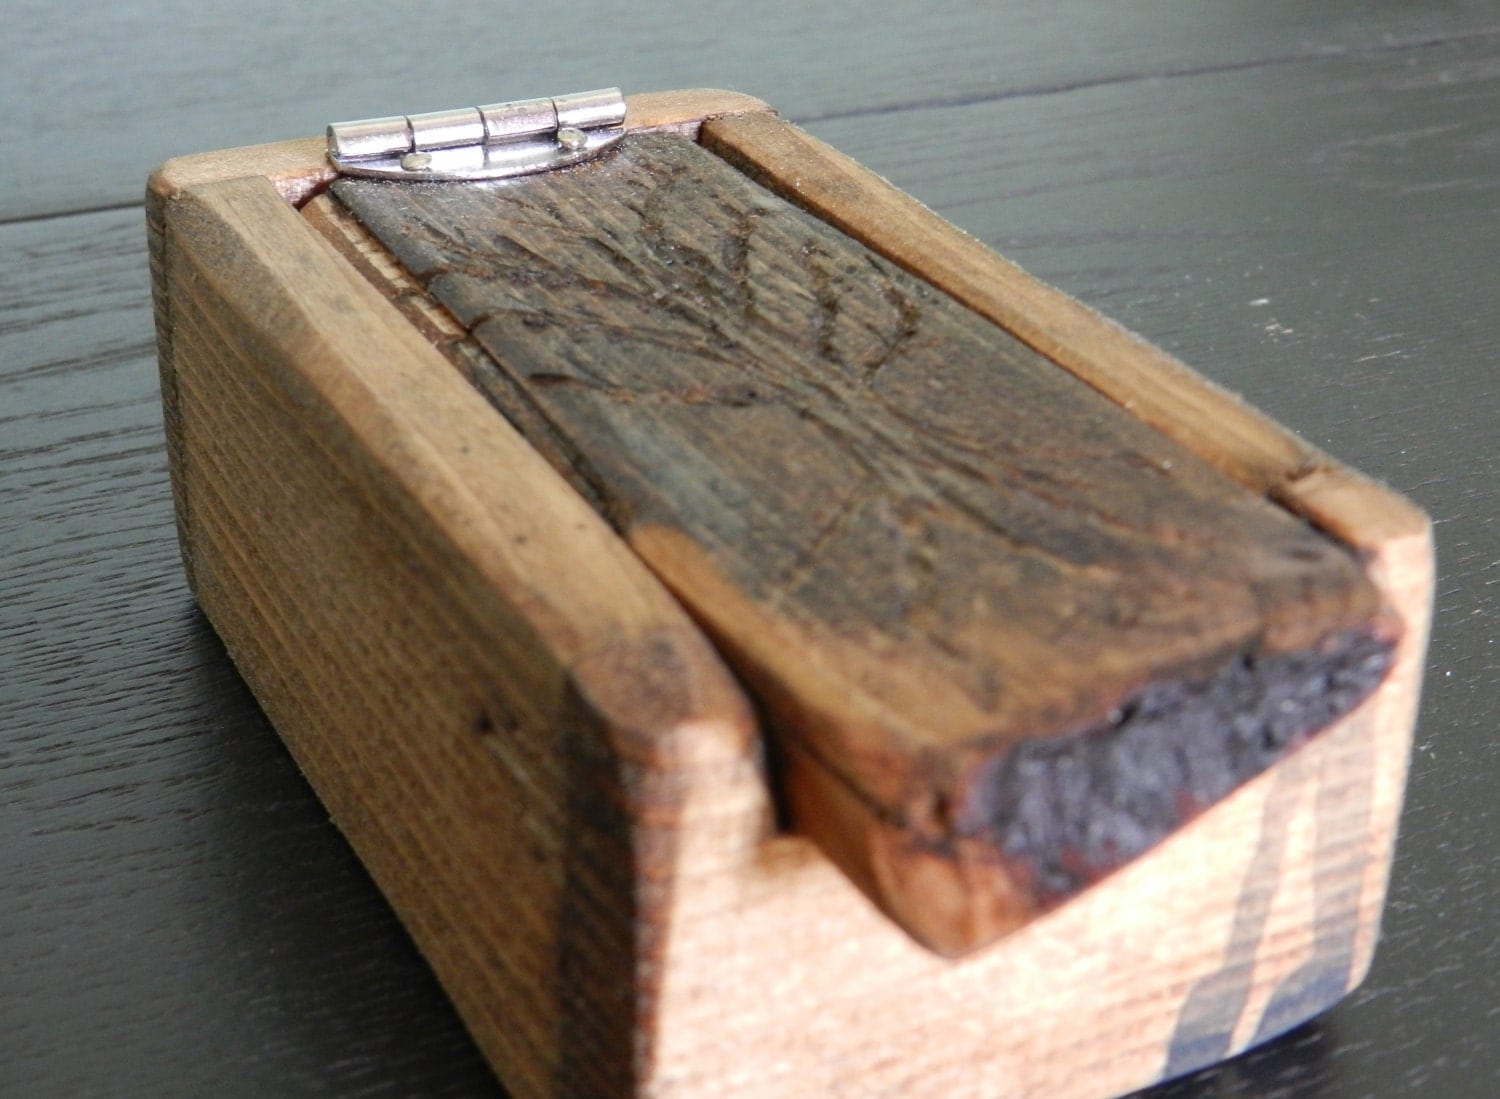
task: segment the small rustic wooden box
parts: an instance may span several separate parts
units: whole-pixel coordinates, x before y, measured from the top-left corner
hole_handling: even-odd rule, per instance
[[[688,136],[756,181],[1004,330],[1233,482],[1349,549],[1374,587],[1393,652],[1381,685],[1355,708],[1213,804],[1189,806],[1164,840],[1066,897],[928,916],[989,865],[902,847],[893,825],[794,743],[767,757],[756,715],[779,715],[777,699],[750,676],[754,702],[726,667],[713,611],[684,611],[640,537],[622,535],[454,367],[452,318],[316,198],[335,178],[318,140],[184,157],[152,177],[148,206],[164,404],[181,545],[192,589],[280,734],[424,952],[507,1087],[517,1095],[701,1095],[1108,1096],[1225,1058],[1325,1009],[1363,978],[1374,950],[1401,800],[1430,610],[1432,567],[1428,521],[1403,500],[1332,461],[1147,344],[1015,268],[872,175],[740,95],[686,91],[631,98],[627,129]]]

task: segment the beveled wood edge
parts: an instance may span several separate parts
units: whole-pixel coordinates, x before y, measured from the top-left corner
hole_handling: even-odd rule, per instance
[[[279,386],[322,431],[330,459],[344,461],[378,505],[398,509],[444,542],[447,562],[475,573],[475,591],[502,592],[566,671],[579,696],[599,714],[620,757],[659,771],[722,767],[758,757],[758,733],[740,687],[679,605],[613,531],[380,294],[307,224],[263,175],[197,183],[177,191],[153,238],[156,250],[192,250],[211,234],[219,254],[194,269],[269,349],[263,360]],[[671,645],[692,688],[682,700],[644,697],[619,671],[637,645]],[[163,262],[153,272],[170,344],[171,295]],[[175,416],[171,357],[163,355],[164,397]],[[191,545],[183,546],[191,574]]]
[[[338,175],[326,159],[326,138],[312,137],[188,155],[168,160],[151,175],[147,189],[148,208],[185,190],[208,183],[248,177],[261,177],[269,180],[283,199],[297,206],[328,185]],[[695,139],[702,124],[710,119],[748,113],[772,114],[772,108],[759,99],[736,92],[714,89],[690,89],[677,91],[639,93],[627,96],[626,129],[633,132],[676,132]]]
[[[1357,550],[1368,553],[1390,539],[1428,536],[1430,520],[1405,498],[1346,467],[1161,350],[1082,303],[1029,274],[852,159],[779,117],[716,118],[703,125],[699,141],[770,188],[991,320],[1150,425],[1178,441],[1233,478],[1300,515]]]

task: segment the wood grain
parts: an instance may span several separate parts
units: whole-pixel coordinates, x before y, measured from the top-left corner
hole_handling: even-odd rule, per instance
[[[1346,56],[966,105],[820,122],[814,130],[1024,265],[1147,335],[1325,448],[1408,493],[1438,520],[1442,577],[1424,712],[1380,950],[1363,990],[1291,1036],[1150,1094],[1175,1099],[1248,1099],[1282,1093],[1341,1099],[1406,1090],[1461,1096],[1500,1071],[1487,1013],[1500,995],[1495,781],[1497,585],[1492,584],[1500,458],[1492,444],[1499,342],[1493,306],[1499,101],[1492,42],[1371,56]],[[366,878],[188,598],[173,548],[137,208],[0,227],[0,664],[0,971],[0,1078],[29,1097],[174,1093],[475,1096],[500,1092],[385,902]],[[341,3],[302,10],[297,21],[246,17],[243,8],[151,2],[70,18],[48,5],[11,5],[4,98],[27,120],[16,137],[33,151],[59,117],[91,133],[10,162],[6,208],[59,212],[97,201],[133,201],[148,163],[170,153],[316,131],[326,119],[551,89],[557,65],[576,64],[580,84],[608,80],[621,59],[612,40],[543,57],[536,43],[403,20],[404,48],[369,66],[391,21],[358,22]],[[968,37],[974,17],[914,20],[885,3],[864,7],[859,33],[791,39],[768,8],[734,36],[642,39],[628,56],[649,81],[725,81],[775,96],[865,102],[901,78],[912,103],[966,82],[982,89],[1063,64],[1077,80],[1146,71],[1136,61],[1217,62],[1277,36],[1316,53],[1346,24],[1368,41],[1494,15],[1486,4],[1229,7],[1012,7],[1006,33]],[[431,66],[440,45],[470,58],[467,71]],[[889,1058],[889,1034],[871,1027],[868,1059]],[[88,119],[103,119],[111,151],[89,155],[101,133]]]
[[[904,927],[947,954],[975,949],[1117,868],[1357,703],[1380,679],[1391,639],[1375,594],[1350,555],[1235,485],[1020,343],[926,285],[774,198],[681,138],[637,136],[604,163],[499,187],[397,187],[346,179],[332,189],[471,332],[496,365],[462,354],[463,369],[615,526],[713,634],[785,735],[856,794],[829,801],[803,787],[790,794],[797,818]]]

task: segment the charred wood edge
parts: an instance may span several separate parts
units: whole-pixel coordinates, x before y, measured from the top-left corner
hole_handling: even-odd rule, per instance
[[[1054,907],[1146,852],[1233,791],[1284,760],[1361,703],[1381,684],[1394,662],[1396,640],[1377,629],[1337,633],[1312,650],[1272,654],[1240,652],[1207,677],[1156,680],[1127,699],[1103,722],[1080,730],[1023,741],[982,757],[955,803],[922,804],[914,820],[909,806],[889,806],[876,800],[813,743],[776,723],[776,732],[796,741],[798,751],[838,781],[881,824],[903,835],[913,852],[958,862],[972,860],[999,869],[1039,911]]]
[[[955,799],[918,824],[899,808],[880,804],[794,730],[774,726],[844,785],[882,823],[906,835],[914,850],[950,859],[974,857],[975,846],[1043,909],[1055,905],[1138,856],[1353,709],[1379,685],[1392,663],[1395,639],[1380,625],[1327,637],[1313,649],[1290,653],[1239,652],[1208,677],[1157,680],[1122,702],[1105,722],[1082,730],[1023,741],[981,759]],[[576,448],[538,415],[533,423],[514,422],[532,402],[466,329],[362,225],[365,241],[394,262],[412,288],[393,295],[397,305],[431,334],[430,313],[439,309],[454,326],[437,344],[457,369],[551,461],[607,520],[620,525],[592,481]],[[346,246],[345,252],[390,290],[390,279]],[[760,187],[765,183],[729,157],[724,159]],[[508,409],[478,376],[506,391]]]
[[[1154,681],[1118,708],[1107,722],[1079,732],[1027,741],[984,763],[968,787],[966,803],[954,807],[951,836],[940,839],[935,848],[969,837],[984,839],[1042,907],[1050,906],[1086,887],[1155,845],[1182,825],[1276,763],[1364,701],[1384,679],[1394,660],[1394,640],[1372,631],[1350,631],[1331,637],[1316,649],[1282,654],[1239,653],[1207,679]]]

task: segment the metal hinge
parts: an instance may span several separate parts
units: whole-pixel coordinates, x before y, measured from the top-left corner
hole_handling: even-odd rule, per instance
[[[439,112],[337,123],[328,126],[328,158],[342,174],[402,180],[467,180],[501,178],[561,168],[596,156],[623,137],[626,106],[619,88]]]

